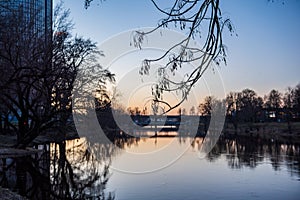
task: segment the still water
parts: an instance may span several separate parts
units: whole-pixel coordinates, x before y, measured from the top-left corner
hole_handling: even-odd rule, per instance
[[[155,148],[159,149],[175,140],[179,148],[186,143],[192,143],[191,147],[186,150],[182,156],[173,163],[161,169],[148,173],[141,173],[137,174],[120,172],[118,169],[112,171],[112,175],[107,185],[107,190],[115,192],[116,199],[220,199],[300,199],[299,158],[299,147],[275,144],[264,144],[256,145],[257,141],[247,141],[247,139],[231,140],[221,140],[207,157],[199,159],[197,143],[201,144],[201,139],[193,143],[192,138],[149,138],[139,142],[135,145],[125,147],[127,152],[137,152],[145,146],[149,146],[153,148],[149,152]],[[112,161],[112,166],[121,159],[124,163],[118,165],[119,169],[123,164],[125,169],[127,164],[126,160],[122,159],[122,155],[117,155]],[[134,165],[141,166],[146,165],[137,161]]]
[[[165,199],[242,199],[300,199],[300,146],[293,144],[282,144],[275,141],[266,141],[259,138],[244,138],[240,137],[228,139],[220,138],[209,154],[205,156],[199,153],[203,142],[203,138],[177,137],[163,137],[153,138],[147,137],[145,138],[130,138],[116,139],[109,143],[102,144],[96,142],[90,147],[85,138],[72,140],[57,144],[47,145],[42,154],[24,158],[10,159],[2,160],[2,165],[0,177],[1,185],[22,194],[30,199],[126,199],[130,200]]]

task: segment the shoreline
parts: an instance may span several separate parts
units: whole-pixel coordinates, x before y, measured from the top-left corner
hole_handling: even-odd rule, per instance
[[[224,124],[224,128],[222,132],[221,137],[229,137],[240,136],[252,138],[258,137],[264,139],[282,142],[292,142],[300,145],[300,122],[294,122],[290,123],[290,130],[287,122],[267,122],[263,123],[242,123],[238,125],[236,130],[232,123],[228,123]],[[57,133],[50,133],[39,135],[25,150],[25,154],[28,149],[34,149],[30,147],[32,147],[36,145],[40,145],[48,143],[60,142],[66,140],[71,140],[80,138],[76,132],[70,132],[64,135],[61,135]],[[0,149],[17,149],[12,146],[17,143],[16,136],[9,134],[11,135],[0,135]],[[110,130],[113,132],[118,130]],[[0,151],[0,158],[2,154]],[[180,135],[181,137],[186,135]],[[156,136],[159,137],[164,137],[162,136]]]

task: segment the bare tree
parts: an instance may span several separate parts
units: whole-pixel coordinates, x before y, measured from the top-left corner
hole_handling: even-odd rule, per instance
[[[270,111],[275,112],[275,119],[277,122],[279,115],[279,110],[282,106],[282,95],[279,91],[272,89],[270,92],[266,97],[265,107]]]
[[[227,95],[226,100],[227,111],[226,112],[228,122],[232,123],[234,127],[235,131],[236,135],[239,123],[249,123],[250,127],[254,122],[261,120],[263,105],[263,99],[256,94],[256,92],[250,89],[245,89],[241,92],[231,92]]]
[[[228,28],[230,32],[234,32],[234,29],[230,20],[222,18],[222,13],[220,7],[219,0],[206,0],[202,1],[198,0],[194,1],[186,0],[188,1],[174,1],[170,9],[161,8],[157,2],[153,0],[151,0],[156,9],[166,16],[165,18],[161,20],[156,28],[148,32],[137,31],[133,39],[136,47],[141,48],[145,36],[155,31],[159,31],[160,28],[167,28],[173,24],[175,28],[182,30],[188,30],[187,36],[164,53],[159,57],[154,59],[145,59],[140,71],[141,74],[147,74],[152,64],[153,64],[165,58],[168,58],[169,62],[159,69],[160,73],[158,74],[161,76],[158,83],[154,86],[153,101],[165,103],[168,107],[167,112],[181,105],[187,98],[192,88],[198,81],[209,67],[212,62],[214,62],[219,65],[223,61],[226,65],[226,48],[223,43],[222,34],[225,26]],[[200,62],[191,73],[187,73],[182,80],[175,81],[170,78],[170,74],[183,67],[187,63],[189,63],[196,60]],[[162,97],[164,92],[171,92],[176,91],[180,93],[182,98],[174,105],[171,105],[164,101]],[[200,48],[190,48],[191,39],[198,38],[202,43]],[[172,52],[176,48],[180,49],[179,52]]]
[[[62,4],[59,4],[54,11],[53,39],[51,43],[45,43],[44,37],[39,32],[35,32],[33,24],[20,20],[20,13],[16,10],[10,11],[11,15],[5,15],[0,21],[6,23],[1,23],[0,34],[0,62],[1,70],[7,72],[5,75],[1,73],[0,92],[1,111],[9,112],[10,115],[16,117],[17,123],[8,122],[9,128],[13,130],[17,136],[17,147],[23,148],[36,138],[40,133],[54,132],[66,133],[66,124],[71,114],[71,105],[73,84],[79,69],[83,69],[87,71],[96,70],[92,78],[98,80],[104,85],[107,79],[112,80],[114,76],[107,70],[103,69],[96,61],[96,57],[102,54],[91,40],[78,37],[71,37],[72,22],[68,19],[69,14],[69,10],[64,10]],[[8,22],[11,26],[4,26]]]
[[[132,43],[135,47],[142,49],[143,47],[143,42],[146,36],[156,31],[160,31],[163,28],[168,28],[173,25],[175,29],[186,30],[187,34],[185,38],[174,45],[160,56],[154,59],[145,59],[141,67],[140,72],[141,75],[148,75],[151,65],[164,59],[167,58],[168,62],[163,66],[159,68],[159,81],[152,87],[153,101],[165,104],[166,108],[165,113],[181,105],[187,98],[193,86],[197,83],[204,73],[209,67],[212,62],[216,63],[218,66],[222,62],[226,64],[226,48],[223,42],[223,32],[224,28],[228,28],[229,32],[234,33],[235,31],[230,19],[224,17],[222,14],[219,0],[176,0],[171,2],[170,8],[162,8],[156,0],[150,0],[155,8],[166,17],[160,20],[156,28],[147,32],[143,31],[137,31],[133,34]],[[186,74],[182,80],[175,81],[170,78],[170,74],[181,68],[186,64],[197,60],[199,63],[192,72]],[[181,93],[181,98],[173,106],[163,100],[163,93],[175,91]],[[199,48],[190,47],[191,40],[196,38],[203,43]],[[87,9],[93,0],[85,0],[85,6]],[[173,52],[174,49],[180,49],[179,52]]]
[[[293,106],[297,113],[298,117],[300,116],[300,84],[298,84],[294,89],[294,95],[293,102]]]
[[[278,110],[281,107],[282,103],[282,95],[278,90],[272,89],[274,90],[271,90],[267,97],[267,99],[266,104],[265,102],[267,108]]]
[[[212,108],[212,104],[213,102],[211,101],[215,100],[215,98],[211,96],[207,96],[206,98],[205,96],[204,102],[199,105],[199,111],[202,116],[210,116],[211,114]]]
[[[288,125],[288,129],[289,133],[292,133],[291,120],[292,120],[293,112],[293,106],[294,102],[293,102],[295,98],[294,97],[294,90],[290,87],[288,87],[283,97],[283,101],[284,105],[283,107],[284,111],[286,114],[286,120]]]
[[[238,96],[239,99],[237,100],[240,104],[240,115],[241,119],[245,122],[254,122],[256,117],[257,108],[257,104],[259,101],[256,92],[250,89],[244,89]]]
[[[211,116],[213,112],[218,113],[222,113],[222,105],[224,108],[224,104],[223,106],[225,100],[220,100],[213,96],[207,96],[206,98],[205,96],[204,102],[200,104],[198,109],[201,115],[204,116]]]
[[[0,86],[1,93],[0,100],[2,105],[8,110],[10,115],[15,117],[18,122],[12,122],[8,121],[8,126],[17,133],[18,144],[24,143],[25,138],[35,135],[40,131],[45,121],[42,114],[48,106],[46,104],[46,94],[47,92],[46,87],[49,81],[46,77],[47,71],[50,75],[51,73],[49,64],[51,52],[49,48],[49,44],[45,43],[44,36],[34,28],[34,23],[26,21],[22,16],[22,12],[18,10],[14,10],[10,8],[1,7],[1,20],[0,59],[1,70],[7,73],[2,74]]]
[[[189,113],[191,115],[196,115],[196,110],[194,106],[192,106]]]

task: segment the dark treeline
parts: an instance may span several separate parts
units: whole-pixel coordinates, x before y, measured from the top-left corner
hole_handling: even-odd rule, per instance
[[[256,92],[250,89],[245,89],[241,92],[231,92],[227,95],[226,100],[226,115],[230,117],[233,120],[238,120],[238,122],[263,122],[270,121],[279,122],[283,121],[287,122],[292,121],[299,121],[300,113],[300,84],[293,88],[289,87],[288,88],[285,93],[281,93],[277,90],[273,89],[267,94],[262,97],[258,96]]]
[[[231,92],[227,94],[226,99],[220,100],[213,96],[209,96],[205,97],[202,103],[197,106],[193,106],[188,110],[185,108],[179,108],[177,112],[178,115],[191,115],[210,116],[212,112],[213,108],[216,108],[223,105],[226,111],[226,115],[230,120],[234,120],[239,123],[250,122],[278,122],[299,121],[300,115],[300,84],[299,84],[293,88],[289,86],[283,94],[277,90],[273,89],[267,94],[262,97],[257,94],[254,90],[246,88],[240,92]],[[140,115],[149,115],[149,111],[145,108],[141,109],[139,107],[127,108],[127,113],[133,116]]]
[[[224,133],[244,134],[249,135],[255,134],[272,135],[271,137],[276,137],[272,134],[276,132],[281,134],[288,133],[299,133],[299,126],[293,122],[300,122],[300,83],[294,87],[288,87],[284,93],[282,93],[277,90],[273,89],[267,94],[262,97],[257,94],[254,90],[249,89],[245,89],[240,92],[231,92],[225,97],[227,99],[219,100],[211,96],[206,97],[203,102],[198,107],[198,114],[204,117],[210,117],[214,108],[219,107],[216,105],[224,105],[224,112],[226,113]],[[190,114],[195,113],[195,108],[191,107]],[[267,126],[271,123],[277,123],[277,126]],[[284,123],[287,125],[280,125],[280,123]]]
[[[5,4],[0,4],[0,68],[1,72],[0,77],[0,133],[3,135],[15,135],[17,140],[13,145],[18,148],[24,148],[30,144],[36,137],[43,134],[58,133],[59,137],[64,138],[69,129],[68,123],[72,114],[72,93],[75,81],[78,74],[88,74],[88,79],[83,79],[78,83],[79,87],[86,84],[91,80],[98,81],[96,92],[101,99],[105,100],[106,95],[103,91],[107,82],[114,82],[114,75],[97,63],[97,57],[102,55],[95,43],[88,39],[81,37],[72,35],[73,24],[69,18],[70,11],[64,9],[62,3],[55,6],[52,27],[47,31],[43,31],[35,28],[36,24],[35,19],[39,17],[40,12],[33,13],[29,13],[31,17],[28,19],[22,16],[28,11],[25,9],[14,9]],[[85,94],[76,94],[82,96]]]
[[[299,84],[293,88],[288,87],[284,93],[282,93],[277,90],[273,89],[267,94],[262,97],[258,96],[254,90],[249,89],[245,89],[240,92],[231,92],[227,95],[226,99],[221,101],[214,98],[210,96],[205,98],[204,102],[199,105],[198,110],[201,116],[210,116],[211,110],[215,104],[221,104],[222,102],[225,104],[226,114],[226,124],[232,124],[236,132],[240,124],[249,124],[269,122],[286,122],[288,126],[288,132],[291,133],[293,132],[291,122],[300,122],[300,84]]]
[[[179,116],[180,115],[191,115],[210,116],[214,108],[222,107],[223,106],[226,113],[227,119],[234,123],[246,123],[250,122],[254,123],[259,122],[281,122],[300,121],[300,84],[299,84],[293,88],[289,86],[283,94],[277,90],[273,89],[267,94],[262,97],[257,94],[254,90],[250,89],[245,89],[240,92],[231,92],[227,94],[226,99],[220,100],[212,96],[205,97],[203,102],[196,107],[192,106],[189,111],[185,108],[179,108],[177,112]],[[138,107],[133,108],[129,107],[127,110],[128,114],[133,116],[142,115],[148,115],[147,109],[142,109],[142,110]]]
[[[178,109],[178,116],[184,115],[195,116],[193,117],[189,117],[195,121],[195,117],[200,116],[200,121],[198,130],[200,134],[205,134],[207,131],[210,124],[210,120],[213,113],[225,113],[225,122],[224,133],[233,133],[237,134],[242,132],[249,133],[254,133],[259,134],[261,131],[263,134],[272,132],[289,133],[294,133],[299,132],[299,126],[293,122],[300,122],[300,83],[296,87],[288,87],[284,93],[282,93],[274,89],[262,97],[257,94],[254,90],[249,89],[245,89],[240,92],[230,92],[225,99],[220,100],[212,96],[205,97],[203,102],[196,107],[192,106],[188,112],[187,109],[183,108]],[[128,108],[127,112],[135,118],[142,120],[142,116],[149,115],[145,109],[141,110],[137,107],[133,108]],[[287,124],[287,126],[270,127],[266,124],[274,123],[278,123],[279,126],[282,122]]]

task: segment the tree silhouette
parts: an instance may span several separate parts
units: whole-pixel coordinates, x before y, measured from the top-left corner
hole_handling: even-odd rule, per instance
[[[194,106],[192,106],[189,113],[191,115],[196,115],[196,110]]]
[[[265,107],[270,111],[274,111],[275,113],[275,119],[277,122],[279,113],[279,108],[281,108],[282,102],[282,94],[278,91],[274,89],[273,90],[272,89],[266,98]]]
[[[237,133],[238,125],[241,123],[249,123],[249,125],[264,119],[262,116],[264,116],[263,109],[263,103],[264,105],[263,99],[256,94],[256,92],[250,89],[245,89],[241,92],[230,92],[226,97],[226,101],[227,111],[226,109],[227,122],[232,123],[234,127],[236,135]]]
[[[159,3],[154,0],[150,0],[156,10],[157,10],[165,16],[163,19],[159,20],[157,27],[149,31],[138,31],[134,32],[132,40],[133,45],[139,49],[143,49],[143,42],[146,36],[163,28],[168,28],[171,26],[178,30],[186,30],[187,33],[184,39],[176,43],[159,57],[152,59],[145,59],[141,67],[140,72],[141,75],[147,75],[152,65],[166,58],[169,60],[166,64],[158,69],[160,78],[158,82],[153,87],[153,101],[167,105],[165,112],[166,113],[182,104],[187,98],[192,88],[201,78],[212,62],[217,64],[226,63],[226,48],[223,42],[223,32],[226,27],[232,34],[235,31],[230,19],[223,17],[219,0],[177,0],[171,3],[170,8],[164,8],[160,7]],[[191,73],[186,74],[182,80],[175,81],[170,78],[175,71],[183,67],[187,63],[189,63],[196,60],[199,63]],[[181,97],[173,106],[163,100],[163,93],[175,91],[181,93]],[[198,48],[191,48],[190,44],[195,37],[201,41],[201,46]],[[88,8],[93,0],[85,0],[85,7]],[[173,52],[174,49],[179,49],[178,52]]]
[[[274,90],[271,90],[267,97],[266,105],[265,105],[267,108],[276,109],[276,110],[281,107],[282,103],[282,95],[278,90],[272,89]]]
[[[296,115],[300,116],[300,84],[299,84],[295,87],[294,91],[293,106],[293,107],[296,111],[298,114]]]
[[[9,10],[11,14],[1,15],[0,40],[0,66],[5,74],[1,73],[0,82],[0,94],[1,114],[13,116],[17,122],[6,120],[7,128],[13,131],[17,136],[17,147],[24,148],[38,136],[42,133],[51,132],[55,132],[66,133],[68,127],[67,122],[71,115],[71,108],[73,84],[79,71],[95,71],[90,78],[101,81],[104,84],[106,80],[112,80],[113,76],[108,70],[104,70],[96,61],[96,57],[102,54],[91,40],[80,37],[71,37],[71,30],[73,25],[69,19],[70,10],[65,10],[60,3],[54,10],[54,21],[52,42],[45,43],[44,36],[34,28],[34,24],[28,22],[20,17],[22,13],[18,10]],[[1,8],[2,11],[7,8]]]
[[[258,101],[259,102],[256,92],[250,89],[244,89],[238,96],[238,102],[240,102],[240,111],[239,109],[241,119],[245,122],[254,122],[255,120],[256,113],[257,109],[256,110]]]
[[[207,96],[206,98],[205,96],[204,102],[199,105],[199,111],[202,116],[208,116],[206,115],[210,116],[211,114],[213,101],[215,101],[215,98],[211,96]]]

